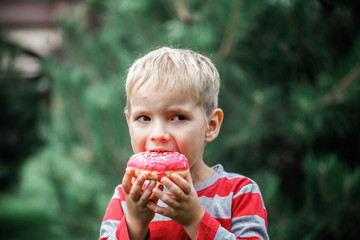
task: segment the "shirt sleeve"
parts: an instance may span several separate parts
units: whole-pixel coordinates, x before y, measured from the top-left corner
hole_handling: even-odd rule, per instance
[[[114,194],[110,201],[108,205],[101,225],[100,232],[100,236],[99,240],[130,240],[129,238],[127,226],[126,224],[124,211],[122,206],[126,207],[125,196],[120,185],[115,190]]]
[[[265,207],[259,187],[254,181],[250,180],[250,182],[242,187],[233,197],[232,204],[231,232],[235,234],[239,239],[251,239],[268,240],[269,238],[267,231],[267,211]]]
[[[221,226],[220,222],[207,212],[206,211],[199,225],[197,235],[197,239],[232,240],[240,239],[255,240],[268,240],[269,238],[267,231],[267,214],[258,185],[254,181],[249,181],[244,187],[244,185],[234,193],[232,201],[231,212],[231,229],[227,229]]]
[[[207,212],[206,211],[200,223],[197,233],[197,240],[213,239],[214,240],[268,240],[269,238],[267,233],[266,228],[261,227],[261,224],[254,223],[248,222],[249,229],[254,228],[246,233],[245,232],[243,237],[236,237],[235,234],[222,227],[220,223]]]
[[[217,233],[220,226],[220,223],[214,218],[206,211],[199,225],[197,233],[197,240],[204,239],[215,239],[215,237]]]

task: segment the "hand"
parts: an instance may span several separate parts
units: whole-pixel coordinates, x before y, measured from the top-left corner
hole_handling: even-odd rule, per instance
[[[205,212],[201,205],[196,191],[193,186],[192,181],[190,174],[185,179],[181,177],[178,174],[174,173],[169,177],[171,178],[163,177],[160,182],[173,194],[171,195],[165,194],[162,189],[156,188],[153,189],[153,192],[156,197],[164,202],[168,207],[161,207],[157,205],[153,202],[149,202],[147,205],[149,209],[155,212],[168,217],[175,221],[183,226],[185,230],[192,239],[196,239],[197,230],[203,216]]]
[[[122,181],[122,186],[126,196],[126,203],[127,207],[126,220],[127,225],[130,239],[144,239],[147,233],[148,229],[148,225],[153,218],[155,213],[148,208],[147,209],[147,204],[149,201],[156,204],[158,200],[153,194],[152,196],[152,191],[156,185],[156,181],[151,181],[144,190],[144,185],[146,178],[145,174],[140,174],[135,180],[134,175],[134,168],[127,168]]]

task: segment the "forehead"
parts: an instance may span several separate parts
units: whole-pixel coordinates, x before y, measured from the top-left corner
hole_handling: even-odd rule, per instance
[[[162,96],[167,95],[175,97],[182,97],[188,99],[194,100],[195,102],[195,95],[190,92],[189,89],[178,83],[175,83],[171,85],[167,84],[155,84],[150,81],[146,81],[146,82],[139,84],[135,85],[129,96],[130,98],[130,103],[133,98],[143,98],[152,97],[156,98],[161,95]]]
[[[179,80],[175,75],[174,78],[162,79],[158,79],[159,76],[151,77],[137,81],[132,88],[129,94],[130,99],[132,95],[136,94],[140,91],[144,93],[148,91],[152,93],[168,92],[172,92],[172,94],[177,94],[185,96],[189,98],[193,98],[193,100],[198,100],[196,88],[190,81]]]
[[[143,85],[132,93],[129,100],[129,113],[134,114],[141,112],[149,112],[156,111],[154,112],[173,111],[184,111],[191,112],[195,110],[196,108],[201,107],[197,100],[190,96],[181,88],[173,88],[163,89],[155,88],[152,86]]]

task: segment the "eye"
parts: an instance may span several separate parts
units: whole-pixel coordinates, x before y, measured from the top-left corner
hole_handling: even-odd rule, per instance
[[[137,116],[136,120],[142,122],[150,121],[151,120],[150,117],[143,115],[138,117]]]
[[[189,119],[185,116],[183,115],[182,115],[175,115],[172,119],[172,120],[177,121],[184,121]]]

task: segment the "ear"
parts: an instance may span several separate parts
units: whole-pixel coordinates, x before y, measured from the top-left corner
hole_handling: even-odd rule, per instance
[[[128,109],[124,109],[126,110],[124,111],[127,123],[129,126],[129,113]]]
[[[208,120],[208,125],[205,136],[205,142],[207,143],[213,141],[218,135],[220,131],[221,126],[223,119],[223,112],[220,108],[216,108],[211,115]]]

